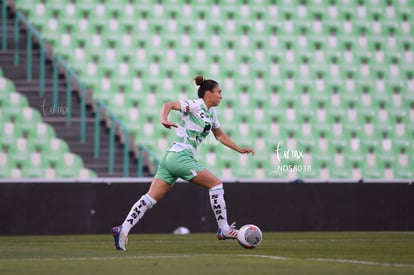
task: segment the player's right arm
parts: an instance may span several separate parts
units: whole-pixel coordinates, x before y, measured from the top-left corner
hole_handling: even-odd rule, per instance
[[[161,112],[161,124],[165,127],[169,129],[172,127],[178,128],[177,127],[179,126],[177,124],[168,120],[168,116],[171,110],[175,110],[179,111],[181,110],[181,106],[179,101],[175,101],[171,102],[167,102],[162,105]]]

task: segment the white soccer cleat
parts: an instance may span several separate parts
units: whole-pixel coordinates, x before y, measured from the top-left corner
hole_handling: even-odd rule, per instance
[[[126,244],[128,243],[128,239],[126,235],[123,233],[122,232],[122,226],[117,226],[112,228],[112,234],[114,238],[114,244],[117,250],[127,251],[126,250]]]
[[[239,232],[240,231],[236,229],[235,222],[234,222],[230,225],[230,229],[226,232],[223,231],[219,228],[217,232],[216,237],[220,240],[233,239],[237,239],[237,237]]]

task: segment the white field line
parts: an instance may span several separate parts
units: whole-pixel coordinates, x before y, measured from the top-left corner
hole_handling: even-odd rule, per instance
[[[184,254],[182,255],[158,255],[136,256],[103,257],[74,257],[52,258],[42,258],[4,259],[0,259],[0,262],[22,261],[31,262],[54,261],[96,261],[119,260],[151,259],[177,259],[182,258],[205,257],[219,257],[223,256],[234,257],[245,257],[260,258],[272,260],[302,260],[298,258],[293,258],[277,256],[273,255],[263,255],[241,254],[234,255],[212,254]],[[340,259],[316,258],[307,258],[303,260],[311,261],[340,263],[349,264],[369,265],[374,266],[394,267],[403,268],[414,268],[414,264],[391,263],[381,262],[364,261],[360,260]]]
[[[356,264],[367,265],[378,266],[393,267],[414,268],[414,264],[389,263],[380,262],[364,261],[360,260],[338,259],[316,258],[307,258],[306,260],[312,261],[329,262],[343,263]],[[266,255],[255,255],[241,254],[243,255],[238,255],[236,256],[256,257],[269,259],[278,260],[294,260],[294,258],[282,257],[278,256]]]
[[[21,259],[17,258],[13,259],[0,259],[0,262],[15,261],[41,262],[42,261],[99,261],[114,260],[118,260],[151,259],[155,259],[178,258],[188,258],[196,256],[197,255],[156,255],[150,256],[152,255],[149,255],[145,256],[130,256],[108,257],[73,257],[51,258],[25,258]],[[125,252],[119,252],[122,253],[127,253]]]
[[[306,260],[314,261],[327,262],[346,263],[354,264],[369,265],[375,266],[394,267],[401,267],[414,268],[414,265],[412,264],[391,263],[379,262],[365,261],[359,260],[341,259],[337,259],[317,258],[310,258]]]
[[[274,260],[288,260],[291,258],[277,256],[271,255],[258,255],[242,254],[238,254],[240,255],[236,255],[234,256],[245,257],[251,257],[262,258]]]
[[[50,258],[26,258],[18,259],[20,258],[12,259],[0,259],[0,262],[15,261],[59,261],[98,261],[113,260],[146,259],[158,259],[177,258],[177,259],[181,258],[204,257],[219,257],[223,256],[230,257],[247,257],[262,258],[274,260],[289,260],[290,258],[283,257],[271,255],[260,255],[240,254],[236,255],[210,254],[183,254],[181,255],[157,255],[135,256],[130,256],[108,257],[72,257]],[[123,251],[119,253],[124,253]]]

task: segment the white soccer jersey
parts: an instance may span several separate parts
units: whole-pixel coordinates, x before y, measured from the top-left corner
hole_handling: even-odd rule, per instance
[[[214,108],[207,109],[203,99],[198,99],[194,100],[183,100],[179,101],[181,106],[182,120],[177,130],[177,135],[173,144],[168,150],[178,152],[189,148],[194,154],[200,144],[208,135],[211,129],[220,128],[220,124],[218,120],[217,114]]]

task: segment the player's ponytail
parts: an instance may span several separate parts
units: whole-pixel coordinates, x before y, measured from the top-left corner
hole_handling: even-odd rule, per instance
[[[199,86],[198,91],[198,96],[199,98],[203,98],[206,91],[212,91],[218,84],[215,80],[207,79],[205,79],[202,75],[198,75],[193,78],[193,81],[194,79],[196,85]]]
[[[194,80],[196,85],[199,86],[201,86],[205,80],[203,76],[202,75],[198,75],[194,77],[193,80]]]

